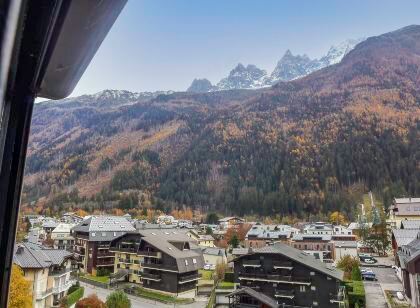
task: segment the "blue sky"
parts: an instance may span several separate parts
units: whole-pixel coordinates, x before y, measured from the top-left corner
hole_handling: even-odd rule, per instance
[[[254,64],[270,72],[287,49],[294,53],[305,53],[312,57],[318,57],[327,52],[330,46],[349,38],[358,38],[381,34],[412,24],[420,24],[420,1],[416,0],[393,1],[389,0],[311,0],[206,0],[129,0],[126,6],[98,51],[72,95],[90,94],[105,89],[124,89],[134,91],[185,90],[195,77],[206,77],[214,84],[227,74],[237,63]]]

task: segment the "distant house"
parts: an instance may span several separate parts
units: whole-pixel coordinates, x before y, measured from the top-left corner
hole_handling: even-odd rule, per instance
[[[72,224],[64,223],[60,223],[52,230],[51,234],[51,238],[54,242],[54,248],[57,249],[71,250],[73,248],[74,244],[74,238],[71,234],[71,229],[76,225]]]
[[[394,253],[395,256],[399,250],[400,251],[403,246],[407,245],[415,239],[416,239],[418,234],[420,230],[416,229],[394,229],[392,230],[391,243]]]
[[[357,241],[353,240],[354,241],[344,240],[333,240],[331,241],[332,243],[334,248],[334,252],[333,256],[336,261],[347,255],[351,256],[352,257],[358,258],[358,248]]]
[[[331,235],[313,234],[295,234],[292,238],[290,245],[295,248],[303,251],[317,259],[323,262],[332,263],[335,258],[334,251],[334,245],[331,241],[333,237]]]
[[[240,256],[234,260],[234,273],[235,281],[238,285],[238,290],[228,295],[230,307],[240,308],[247,307],[308,307],[337,308],[339,303],[344,304],[343,288],[341,287],[344,273],[319,261],[299,250],[282,243],[251,250],[248,254]]]
[[[258,248],[278,242],[287,242],[293,235],[298,233],[299,230],[286,225],[272,225],[254,224],[251,228],[246,234],[244,243],[247,248],[249,247]]]
[[[178,222],[173,216],[169,215],[162,215],[157,218],[157,223],[160,224],[173,225],[177,225]]]
[[[364,230],[368,230],[372,227],[372,223],[368,223],[366,222],[362,223],[356,222],[351,222],[347,228],[351,231],[353,235],[355,235],[360,238],[363,231]]]
[[[51,234],[52,231],[56,228],[59,223],[55,220],[54,220],[50,219],[52,220],[47,220],[43,221],[42,226],[42,228],[46,234]]]
[[[420,220],[402,220],[401,223],[401,229],[416,229],[420,230]]]
[[[180,297],[191,298],[195,297],[197,282],[199,279],[198,270],[203,268],[204,262],[202,251],[185,232],[178,230],[157,230],[149,229],[128,233],[117,238],[112,241],[110,251],[115,253],[114,274],[113,276],[119,279],[124,278],[129,282],[139,284],[145,288],[161,292]]]
[[[70,277],[71,269],[71,262],[72,254],[64,250],[46,248],[42,246],[30,243],[18,243],[15,248],[13,262],[23,270],[25,279],[31,283],[32,297],[32,307],[40,308],[49,307],[59,307],[61,299],[66,296],[68,289],[76,282]]]
[[[215,240],[213,236],[211,235],[203,234],[199,234],[196,230],[192,229],[187,232],[187,235],[194,239],[200,247],[215,247],[214,242]]]
[[[218,248],[212,247],[213,248],[208,247],[208,248],[203,249],[203,256],[205,264],[213,265],[214,266],[218,264],[218,263],[222,263],[227,264],[227,261],[226,250],[222,248]]]
[[[393,228],[400,228],[402,220],[420,220],[420,198],[395,198],[392,205],[390,206],[389,213],[389,218],[387,221],[391,226]]]
[[[220,228],[225,230],[231,228],[237,228],[242,224],[246,221],[245,220],[241,218],[235,216],[231,217],[226,217],[218,220]]]
[[[406,295],[410,301],[411,307],[420,307],[419,281],[420,269],[420,237],[418,234],[415,239],[409,243],[401,247],[397,254],[399,258],[396,258],[397,264],[400,268],[405,296]]]
[[[102,273],[112,272],[114,268],[114,254],[109,252],[109,245],[112,240],[128,232],[132,232],[136,230],[130,222],[126,218],[118,216],[91,216],[72,228],[71,233],[75,240],[73,252],[78,263],[80,271],[95,275]]]
[[[332,224],[330,224],[322,222],[315,222],[317,223],[312,223],[305,226],[303,232],[303,233],[307,234],[318,235],[332,235],[333,233],[333,228]]]
[[[83,217],[80,216],[72,212],[68,212],[66,213],[65,213],[61,216],[60,221],[64,223],[71,224],[77,224],[83,221]]]

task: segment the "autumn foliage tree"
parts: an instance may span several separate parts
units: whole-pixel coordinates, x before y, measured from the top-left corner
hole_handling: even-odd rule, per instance
[[[12,270],[10,283],[9,296],[9,307],[18,308],[28,308],[32,307],[32,301],[31,286],[30,282],[25,279],[22,271],[17,265],[13,265]]]
[[[330,214],[329,219],[330,223],[334,224],[335,225],[342,225],[346,224],[347,220],[345,216],[341,212],[337,211],[334,211],[334,212]]]
[[[105,308],[107,307],[105,303],[98,298],[96,294],[93,294],[77,302],[75,306],[77,308]]]

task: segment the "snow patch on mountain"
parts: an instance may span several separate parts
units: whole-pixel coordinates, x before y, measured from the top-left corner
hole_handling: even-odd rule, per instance
[[[330,48],[325,56],[318,59],[311,59],[306,55],[293,55],[291,51],[287,50],[283,56],[278,62],[272,73],[269,76],[266,71],[250,64],[245,67],[241,62],[230,72],[228,76],[222,79],[214,86],[206,79],[195,79],[187,91],[190,92],[205,92],[226,90],[239,89],[256,89],[271,86],[280,81],[288,81],[304,77],[313,72],[326,67],[339,63],[343,58],[349,52],[359,43],[366,39],[365,38],[356,40],[350,39]]]

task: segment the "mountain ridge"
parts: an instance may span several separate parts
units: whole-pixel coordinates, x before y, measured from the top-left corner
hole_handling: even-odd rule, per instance
[[[278,82],[283,81],[289,81],[303,77],[317,70],[339,63],[343,57],[359,43],[365,38],[356,40],[350,39],[342,42],[336,46],[331,46],[326,55],[318,59],[310,59],[306,54],[302,55],[294,55],[288,48],[282,57],[278,62],[276,66],[269,76],[265,70],[260,69],[255,65],[249,64],[245,67],[241,62],[233,69],[232,69],[227,77],[221,79],[216,85],[212,85],[210,81],[204,78],[200,82],[205,82],[206,86],[200,89],[196,87],[196,83],[199,82],[196,78],[187,90],[198,93],[214,91],[219,91],[237,89],[257,89],[272,86]]]
[[[22,199],[28,210],[44,213],[80,208],[106,211],[116,208],[131,210],[153,207],[164,210],[186,207],[243,215],[294,216],[325,215],[337,209],[355,218],[355,207],[364,191],[373,190],[386,206],[395,194],[420,195],[420,171],[417,163],[420,159],[420,26],[412,26],[365,40],[352,50],[338,63],[316,71],[304,77],[257,90],[234,90],[199,93],[180,92],[158,95],[126,105],[124,99],[113,104],[87,103],[66,108],[72,101],[66,103],[35,105]]]

